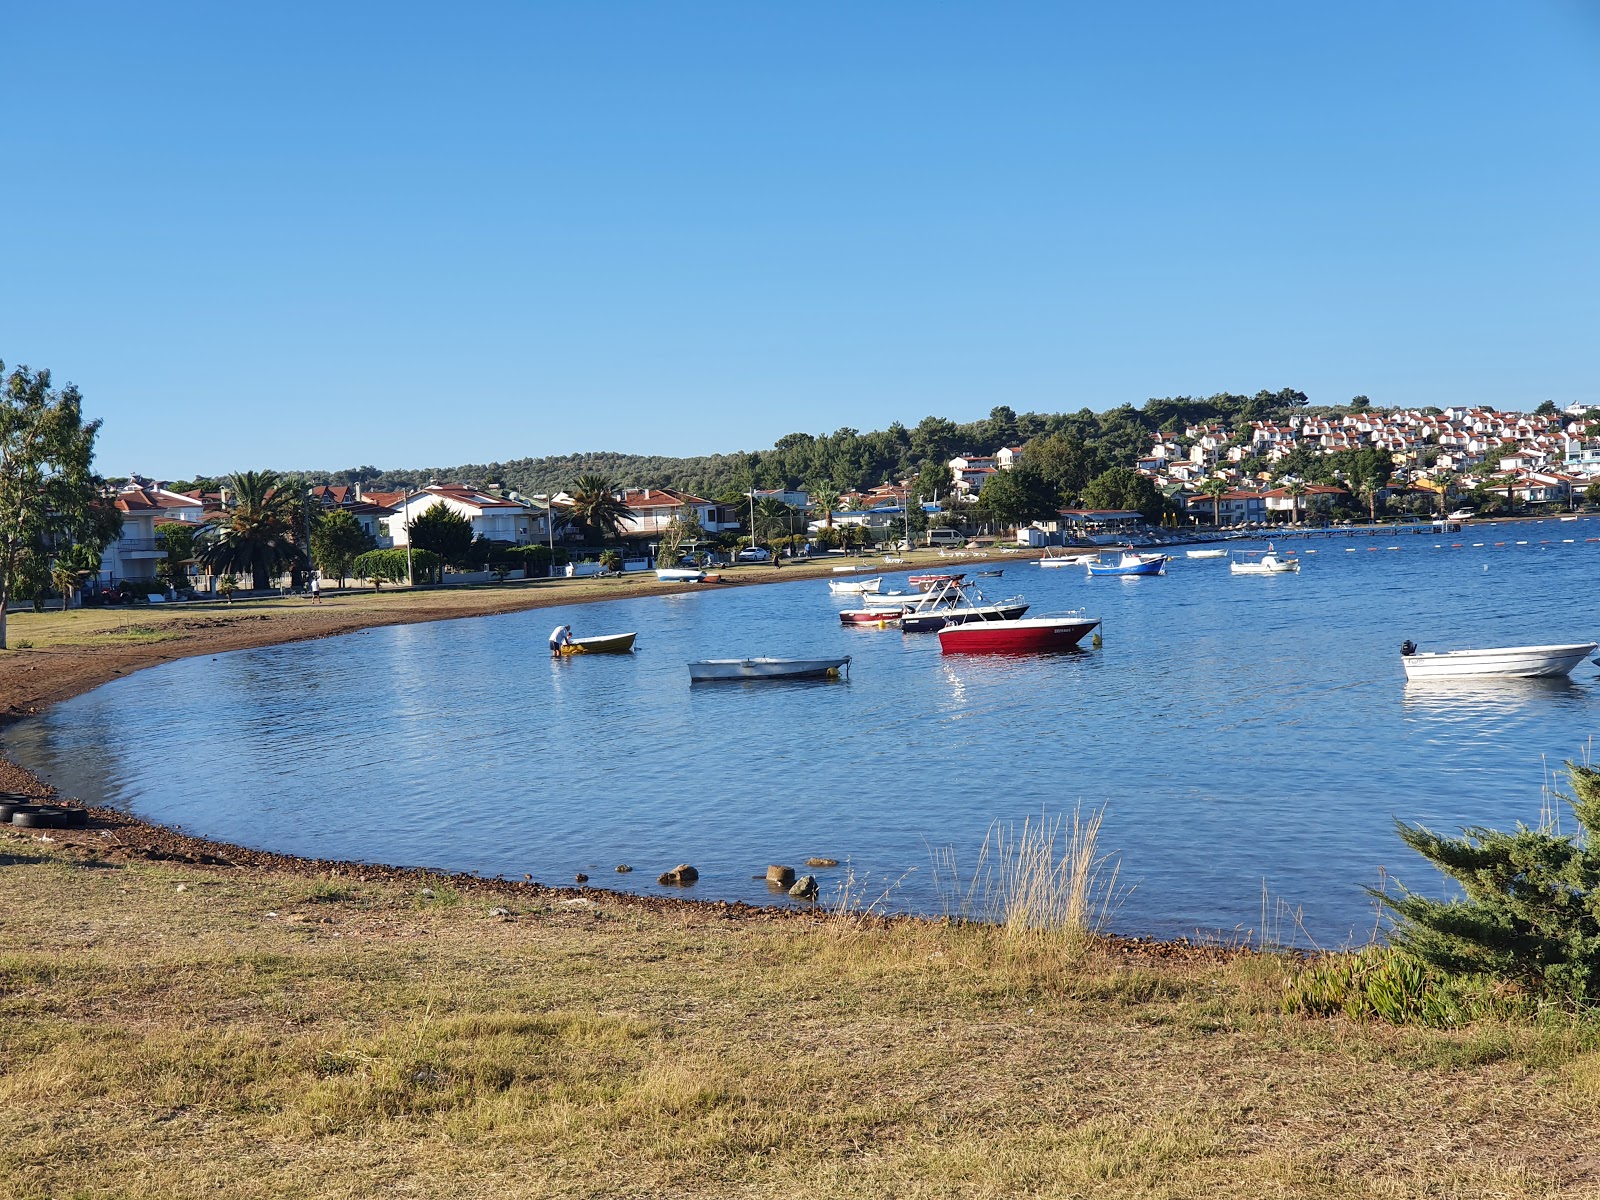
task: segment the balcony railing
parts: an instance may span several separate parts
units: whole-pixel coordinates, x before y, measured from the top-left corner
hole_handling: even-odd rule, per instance
[[[121,538],[114,544],[117,549],[124,552],[139,552],[162,551],[166,548],[162,539],[156,538]]]

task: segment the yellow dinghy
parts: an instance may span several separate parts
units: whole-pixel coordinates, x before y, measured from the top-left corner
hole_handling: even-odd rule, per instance
[[[619,654],[631,652],[637,635],[635,631],[629,633],[589,637],[574,639],[561,647],[559,652],[563,656],[603,653]]]

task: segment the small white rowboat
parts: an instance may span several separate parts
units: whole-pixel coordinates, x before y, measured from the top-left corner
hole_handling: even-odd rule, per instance
[[[1227,557],[1228,553],[1227,549],[1215,548],[1211,549],[1190,550],[1186,551],[1186,557],[1193,559],[1206,559]]]
[[[852,594],[877,593],[881,590],[882,582],[881,576],[865,580],[828,580],[828,585],[831,592],[835,594]]]
[[[1488,676],[1515,678],[1555,678],[1567,676],[1585,657],[1597,648],[1597,643],[1511,647],[1403,654],[1401,660],[1408,680]]]
[[[796,659],[760,658],[709,660],[690,662],[688,666],[692,682],[826,678],[836,678],[848,672],[851,656],[822,659]]]

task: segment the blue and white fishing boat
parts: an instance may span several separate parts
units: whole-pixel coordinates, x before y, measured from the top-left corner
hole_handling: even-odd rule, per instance
[[[1086,565],[1089,576],[1148,576],[1164,574],[1167,556],[1160,554],[1143,554],[1125,549],[1115,561],[1108,561],[1103,557],[1087,560]]]

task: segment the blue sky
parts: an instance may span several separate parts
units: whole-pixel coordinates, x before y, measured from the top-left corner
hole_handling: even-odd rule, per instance
[[[677,454],[764,447],[786,432],[982,416],[992,407],[1097,410],[1158,395],[1297,386],[1318,402],[1535,404],[1600,396],[1600,18],[1580,0],[1454,3],[550,4],[15,5],[6,15],[7,85],[0,107],[8,180],[0,192],[0,356],[77,382],[104,423],[100,469],[175,477],[256,467],[436,466],[595,449]]]

